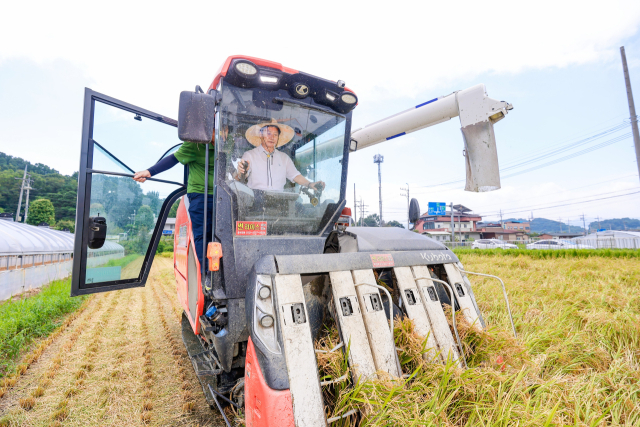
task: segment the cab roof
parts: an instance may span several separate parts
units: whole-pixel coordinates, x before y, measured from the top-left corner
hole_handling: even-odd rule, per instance
[[[226,76],[232,61],[236,59],[244,59],[250,61],[259,66],[271,68],[288,74],[296,74],[300,72],[295,69],[284,66],[280,63],[250,56],[244,55],[232,55],[227,58],[218,71],[212,83],[209,88],[209,90],[214,89],[217,87],[221,77]],[[355,94],[355,92],[345,86],[344,90]]]

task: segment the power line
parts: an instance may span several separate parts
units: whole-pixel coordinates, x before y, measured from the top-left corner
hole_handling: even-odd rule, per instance
[[[636,190],[639,188],[630,188],[614,191],[609,191],[604,193],[594,194],[583,196],[578,197],[571,199],[566,199],[565,202],[574,201],[580,201],[582,199],[589,197],[597,197],[601,196],[610,195],[613,193],[617,193],[619,192],[632,190]],[[517,209],[537,210],[539,206],[545,206],[543,205],[531,205],[527,206],[524,206]],[[479,213],[479,215],[486,216],[490,216],[499,214],[499,212],[492,212],[490,213]]]
[[[505,167],[499,170],[502,172],[530,164],[561,153],[577,147],[586,144],[603,137],[619,131],[631,125],[627,122],[613,127],[599,133],[559,148],[550,152],[526,160],[511,166]],[[540,165],[502,177],[504,179],[523,173],[531,171],[585,154],[595,150],[621,141],[631,136],[631,133],[618,136],[612,139],[582,150],[544,164]],[[430,188],[465,182],[465,179],[460,179],[456,180],[437,184],[416,187],[420,188]]]
[[[637,191],[629,193],[620,195],[613,196],[594,199],[578,202],[563,204],[552,206],[537,208],[534,210],[540,210],[567,206],[579,204],[587,203],[595,201],[610,199],[614,198],[623,197],[636,194],[640,194],[640,191]],[[502,212],[505,213],[511,214],[516,213],[526,212],[530,209],[526,209],[521,211]]]
[[[596,145],[568,155],[537,166],[510,174],[501,178],[504,179],[515,176],[532,171],[551,165],[580,156],[624,140],[630,137],[632,133],[628,133]]]
[[[637,174],[633,174],[627,175],[621,177],[617,177],[609,180],[601,181],[594,183],[578,187],[570,188],[571,189],[560,190],[554,193],[563,193],[569,191],[573,191],[579,189],[585,188],[610,182],[615,181],[621,180],[625,178],[633,177],[637,177]],[[540,195],[542,196],[524,198],[522,199],[510,200],[511,203],[517,202],[525,200],[530,201],[533,199],[538,199],[543,197],[548,198],[548,195]],[[483,209],[487,206],[494,206],[494,204],[490,205],[486,205],[475,208],[477,209]],[[593,197],[591,196],[584,196],[587,197]],[[624,191],[623,189],[619,191]]]

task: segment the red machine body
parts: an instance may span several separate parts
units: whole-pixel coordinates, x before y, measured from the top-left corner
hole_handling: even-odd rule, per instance
[[[204,332],[200,319],[206,311],[206,298],[200,285],[202,270],[195,251],[192,223],[187,208],[189,202],[186,195],[181,197],[176,217],[174,237],[174,271],[178,297],[196,337],[204,338]],[[254,344],[249,336],[246,348],[244,371],[244,385],[246,425],[253,427],[266,427],[270,426],[285,427],[294,426],[293,406],[290,389],[276,390],[269,387],[257,356]],[[227,77],[235,60],[248,60],[257,66],[292,75],[299,74],[297,70],[286,67],[279,63],[247,56],[235,55],[227,58],[211,83],[209,90],[218,88],[221,78]],[[353,94],[348,88],[343,89]]]

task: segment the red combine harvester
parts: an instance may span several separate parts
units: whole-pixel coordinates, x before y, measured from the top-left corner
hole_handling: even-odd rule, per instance
[[[512,105],[488,97],[483,84],[428,101],[356,131],[351,130],[352,113],[358,98],[343,82],[325,80],[272,62],[245,56],[228,57],[207,91],[182,92],[178,121],[87,89],[85,93],[72,289],[72,296],[144,286],[163,234],[173,235],[175,275],[178,297],[184,309],[182,325],[184,343],[207,400],[220,409],[227,403],[244,408],[247,426],[324,426],[345,417],[358,417],[358,413],[326,414],[321,389],[328,384],[319,380],[314,341],[325,322],[335,321],[343,344],[334,351],[347,351],[353,382],[379,375],[403,376],[393,340],[393,316],[406,316],[413,320],[417,331],[427,337],[430,356],[443,361],[453,357],[461,366],[466,365],[456,330],[450,330],[442,306],[452,305],[480,328],[485,327],[466,273],[453,251],[435,241],[405,229],[352,227],[345,201],[349,153],[460,116],[469,191],[490,191],[500,187],[493,123],[505,117]],[[137,172],[177,152],[183,140],[196,144],[204,153],[204,177],[213,169],[213,180],[204,180],[204,195],[212,188],[213,206],[204,205],[204,218],[191,218],[187,193],[189,174],[188,166],[175,167],[155,175],[142,185],[130,178]],[[208,268],[197,257],[193,222],[202,226],[202,252],[208,258]],[[169,212],[179,199],[174,228],[165,229]],[[411,200],[410,219],[415,223],[421,214],[416,199]],[[271,152],[262,150],[271,130],[278,149]],[[116,242],[122,249],[104,251],[105,240]]]

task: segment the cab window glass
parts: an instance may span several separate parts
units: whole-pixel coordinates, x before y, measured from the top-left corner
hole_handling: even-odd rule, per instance
[[[90,190],[89,218],[102,217],[106,222],[106,240],[101,248],[87,250],[85,285],[139,278],[142,271],[144,258],[151,244],[151,239],[165,199],[176,190],[184,179],[184,167],[177,166],[156,176],[175,184],[148,180],[143,183],[138,183],[128,176],[111,175],[111,173],[131,173],[146,169],[154,164],[162,157],[177,150],[180,142],[175,128],[96,100],[94,109],[92,170],[105,173],[95,172],[91,173]]]
[[[316,234],[322,231],[331,214],[336,211],[341,189],[346,121],[344,116],[309,108],[299,103],[288,101],[289,96],[286,91],[272,91],[256,88],[244,89],[222,84],[222,97],[216,129],[216,153],[219,165],[225,164],[224,179],[237,197],[238,216],[236,220],[236,235]],[[295,181],[323,182],[314,189],[302,186]],[[239,165],[247,161],[248,170],[241,175]]]
[[[101,171],[125,173],[131,174],[148,168],[153,165],[163,157],[176,151],[179,147],[180,142],[175,128],[162,123],[116,107],[96,101],[94,109],[93,140],[94,144],[92,169]],[[180,167],[175,167],[156,175],[157,178],[180,183],[184,182],[184,169]],[[157,185],[150,182],[145,183],[148,189]],[[157,186],[156,191],[159,191],[162,186]]]

